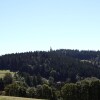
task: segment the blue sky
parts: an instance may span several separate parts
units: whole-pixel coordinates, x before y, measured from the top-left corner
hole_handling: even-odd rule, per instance
[[[13,53],[18,52],[22,52],[40,50],[49,50],[50,46],[54,49],[78,49],[83,50],[81,49],[88,50],[100,50],[100,46],[99,48],[100,42],[100,0],[0,0],[0,54]]]

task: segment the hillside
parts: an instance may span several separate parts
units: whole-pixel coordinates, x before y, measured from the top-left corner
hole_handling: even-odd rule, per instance
[[[1,75],[0,80],[0,93],[1,95],[10,96],[34,98],[41,99],[60,100],[100,100],[100,95],[99,97],[100,91],[100,52],[98,51],[86,51],[72,50],[68,50],[63,49],[59,50],[54,50],[56,51],[51,50],[47,52],[45,51],[41,51],[29,52],[12,54],[8,54],[1,56],[0,57],[0,71]],[[30,100],[32,99],[27,99]]]
[[[70,50],[60,49],[62,50],[51,51],[47,52],[43,51],[30,52],[22,53],[10,54],[1,56],[0,59],[0,69],[7,70],[7,69],[13,71],[25,72],[31,75],[31,76],[36,75],[36,76],[39,75],[47,79],[51,76],[54,77],[55,81],[67,81],[65,80],[69,79],[73,82],[77,81],[76,80],[77,75],[81,78],[90,77],[92,76],[100,78],[100,67],[99,69],[100,63],[100,52],[98,51],[84,51],[74,50]]]

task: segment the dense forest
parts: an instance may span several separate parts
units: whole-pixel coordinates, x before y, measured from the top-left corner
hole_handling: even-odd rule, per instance
[[[12,54],[8,54],[0,56],[0,69],[3,70],[9,70],[16,73],[12,76],[9,74],[5,75],[5,77],[0,79],[0,91],[5,91],[4,95],[10,95],[14,96],[42,98],[54,100],[99,100],[100,98],[100,71],[100,51],[85,51],[60,49],[61,50],[52,50],[48,51],[40,51],[28,52]],[[3,94],[3,92],[0,93]]]

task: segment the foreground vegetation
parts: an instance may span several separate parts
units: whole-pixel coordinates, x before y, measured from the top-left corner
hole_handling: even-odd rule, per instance
[[[1,95],[13,96],[20,97],[34,98],[54,100],[100,100],[100,80],[94,77],[84,79],[84,80],[77,81],[76,83],[61,83],[61,82],[54,84],[48,84],[44,83],[40,85],[38,85],[35,87],[29,87],[25,82],[16,80],[15,79],[15,75],[12,79],[14,79],[11,83],[11,77],[7,75],[9,75],[10,74],[6,74],[6,75],[2,80],[1,82],[0,80],[0,85]],[[7,99],[3,99],[3,96],[1,100],[5,100]],[[9,99],[9,98],[6,100],[12,100],[11,98]],[[32,100],[30,99],[24,99],[27,100]],[[4,88],[1,87],[4,86]],[[17,99],[19,98],[14,98]],[[19,99],[21,100],[21,98]],[[23,98],[22,100],[24,100]]]
[[[41,99],[60,100],[100,100],[100,95],[99,97],[100,91],[100,51],[88,51],[68,50],[57,50],[55,51],[51,50],[47,52],[43,51],[30,52],[24,53],[20,53],[14,54],[4,55],[0,57],[0,69],[3,70],[11,70],[12,72],[5,73],[5,75],[4,76],[0,78],[0,91],[1,95],[14,96],[20,97],[35,98]]]

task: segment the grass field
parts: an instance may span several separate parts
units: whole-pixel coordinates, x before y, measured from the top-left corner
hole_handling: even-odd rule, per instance
[[[13,77],[14,73],[14,72],[9,71],[11,70],[0,70],[0,78],[3,78],[4,77],[6,73],[11,73]]]
[[[27,98],[17,97],[5,96],[0,96],[0,100],[45,100],[43,99],[37,99]]]

